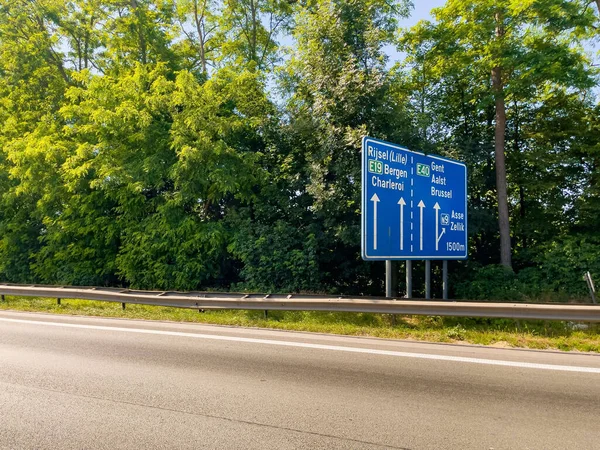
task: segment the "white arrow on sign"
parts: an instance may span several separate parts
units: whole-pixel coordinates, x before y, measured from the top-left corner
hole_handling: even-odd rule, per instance
[[[439,245],[439,241],[440,241],[442,237],[445,232],[445,228],[442,228],[442,232],[438,237],[436,241],[436,250],[437,250]]]
[[[374,225],[373,242],[373,246],[374,250],[377,250],[377,205],[380,200],[376,193],[369,200],[373,202],[374,214],[374,222],[373,220]]]
[[[439,250],[439,242],[441,238],[445,232],[445,228],[442,229],[442,233],[438,235],[439,223],[439,211],[441,208],[437,202],[436,202],[434,206],[435,211],[436,209],[435,215],[435,219],[436,239],[436,251]]]
[[[421,200],[418,205],[420,209],[420,250],[423,250],[423,211],[425,207],[425,205],[422,200]]]
[[[403,243],[404,235],[403,231],[404,227],[404,207],[406,203],[402,197],[401,197],[398,203],[399,206],[400,204],[400,250],[403,250]]]

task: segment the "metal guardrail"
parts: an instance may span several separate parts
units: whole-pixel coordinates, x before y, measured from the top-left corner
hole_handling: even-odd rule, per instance
[[[118,302],[124,304],[139,304],[194,309],[280,310],[289,311],[314,311],[376,313],[390,314],[524,319],[559,320],[594,322],[600,322],[600,306],[585,304],[550,304],[428,301],[369,297],[355,298],[308,295],[258,294],[242,294],[210,292],[166,292],[92,287],[64,287],[33,285],[0,284],[0,295],[44,297],[61,299],[66,298]]]

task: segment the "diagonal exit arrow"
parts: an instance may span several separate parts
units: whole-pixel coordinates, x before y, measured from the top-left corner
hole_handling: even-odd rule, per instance
[[[377,251],[377,206],[380,201],[380,200],[376,193],[369,200],[373,202],[374,216],[373,224],[374,222],[373,242],[373,249]]]
[[[399,201],[398,200],[398,205],[400,205],[400,250],[403,250],[404,230],[404,207],[406,204],[405,200],[401,197]]]
[[[439,241],[440,241],[445,232],[445,228],[442,228],[442,233],[437,237],[436,242],[436,250],[438,250],[439,245]]]
[[[439,242],[441,238],[445,232],[445,228],[442,229],[442,233],[440,235],[439,232],[439,211],[441,208],[438,202],[436,202],[433,208],[436,210],[435,213],[435,221],[436,251],[439,250]]]
[[[418,207],[420,208],[420,250],[423,250],[423,211],[425,207],[425,205],[423,201],[422,200],[418,203]]]
[[[435,226],[436,246],[436,251],[438,250],[439,244],[439,240],[438,236],[439,236],[438,230],[439,224],[439,210],[441,209],[438,202],[436,202],[433,208],[435,209]]]

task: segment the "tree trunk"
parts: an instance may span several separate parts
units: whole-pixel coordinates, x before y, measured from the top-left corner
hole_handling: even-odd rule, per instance
[[[137,0],[131,0],[131,6],[136,16],[137,20],[137,28],[139,41],[140,51],[140,58],[143,65],[147,64],[147,45],[146,40],[144,34],[144,28],[143,13],[140,9]]]
[[[252,28],[251,32],[250,51],[250,60],[258,63],[257,56],[257,13],[255,1],[253,0],[250,1],[251,12]]]
[[[520,215],[521,220],[522,246],[525,250],[527,247],[527,236],[525,230],[525,213],[526,215],[525,208],[525,192],[523,186],[519,186],[519,191]]]
[[[506,115],[502,75],[502,68],[497,66],[492,69],[492,82],[495,100],[495,155],[496,177],[496,184],[498,200],[498,205],[500,240],[500,258],[501,264],[512,269],[511,256],[511,250],[510,229],[507,192],[507,184],[505,160],[505,141]],[[500,15],[496,13],[496,38],[499,39],[505,34]]]
[[[197,31],[199,39],[199,47],[201,62],[201,66],[203,75],[207,75],[207,70],[206,51],[205,46],[206,44],[205,39],[206,37],[204,31],[204,18],[206,11],[207,6],[205,1],[202,8],[202,13],[203,14],[199,15],[198,4],[198,0],[194,0],[194,17]]]

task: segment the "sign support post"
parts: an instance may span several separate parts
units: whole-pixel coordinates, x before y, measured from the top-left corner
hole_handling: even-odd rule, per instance
[[[406,298],[410,299],[411,297],[412,299],[412,260],[406,260]]]
[[[386,273],[385,280],[386,294],[386,298],[390,298],[394,297],[394,269],[394,265],[392,260],[385,260]]]
[[[431,299],[431,260],[426,260],[425,263],[425,299]]]
[[[448,292],[449,288],[448,283],[448,260],[443,260],[443,300],[448,300]]]

